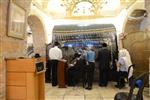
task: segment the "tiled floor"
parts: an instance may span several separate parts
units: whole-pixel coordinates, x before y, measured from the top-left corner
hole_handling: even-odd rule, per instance
[[[98,84],[95,83],[92,90],[87,90],[83,88],[82,89],[82,85],[79,85],[75,87],[60,88],[56,87],[52,87],[50,83],[46,83],[45,88],[45,96],[46,94],[45,98],[47,98],[44,100],[113,100],[114,96],[117,92],[124,91],[129,91],[129,89],[130,88],[126,87],[122,89],[118,89],[114,87],[115,83],[114,82],[110,82],[108,86],[106,87],[99,87]],[[148,89],[144,91],[144,100],[150,100],[149,94],[148,93]]]

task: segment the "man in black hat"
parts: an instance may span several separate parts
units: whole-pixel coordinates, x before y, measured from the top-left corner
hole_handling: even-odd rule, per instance
[[[111,53],[109,49],[108,51],[107,44],[105,43],[102,44],[102,48],[98,53],[98,58],[97,59],[99,63],[99,86],[105,86],[106,87],[108,83],[108,76],[109,72],[108,74],[109,68],[109,67],[111,59]]]
[[[56,86],[57,84],[57,68],[58,62],[61,58],[62,60],[62,52],[60,48],[57,46],[61,45],[57,42],[55,42],[54,45],[54,47],[49,50],[49,56],[51,61],[52,75],[52,86]]]

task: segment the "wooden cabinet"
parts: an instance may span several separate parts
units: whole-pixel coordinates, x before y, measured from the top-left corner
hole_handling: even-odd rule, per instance
[[[6,96],[7,100],[44,100],[45,98],[44,85],[45,81],[44,79],[45,69],[40,72],[41,73],[36,73],[36,69],[35,62],[36,64],[36,59],[32,58],[34,59],[7,59],[6,62],[7,67],[6,70],[7,71],[6,76]],[[42,62],[45,62],[45,58],[40,58],[41,63]]]

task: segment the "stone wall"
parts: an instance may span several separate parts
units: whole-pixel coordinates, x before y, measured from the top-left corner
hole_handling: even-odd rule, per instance
[[[131,21],[127,21],[126,25],[125,26],[125,32],[130,33],[134,32],[139,31],[140,27],[141,20],[135,20]]]
[[[148,68],[149,64],[150,50],[150,23],[149,25],[150,19],[150,1],[148,0],[146,0],[145,6],[148,12],[148,16],[146,17],[142,20],[133,20],[129,21],[129,20],[127,21],[125,29],[125,33],[127,33],[126,37],[123,39],[123,43],[124,47],[128,49],[131,55],[132,61],[135,65],[135,70],[136,74],[139,74],[143,72],[148,71],[149,67]]]
[[[147,20],[148,18],[148,25],[146,31],[148,40],[147,41],[147,45],[148,51],[147,49],[149,60],[149,72],[150,70],[150,1],[149,0],[145,0],[145,6],[147,10],[148,14],[147,18],[148,16]],[[150,80],[149,79],[149,81],[150,81]]]
[[[8,8],[9,0],[0,0],[0,11],[1,9],[0,14],[0,48],[1,46],[0,51],[0,100],[5,100],[6,94],[6,69],[5,58],[14,58],[22,56],[24,56],[26,48],[26,39],[24,39],[22,40],[10,37],[7,36],[7,27],[8,29],[7,25],[8,19],[7,20],[8,16]],[[26,16],[27,16],[29,11],[31,0],[13,0],[13,2],[14,2],[26,10]]]
[[[145,1],[145,6],[148,12],[148,20],[149,24],[147,30],[150,34],[150,8],[149,4],[150,6],[150,1],[149,0],[145,0],[146,2]]]
[[[149,0],[145,0],[146,2],[145,1],[145,6],[148,12],[148,20],[149,24],[147,28],[147,31],[149,39],[149,45],[148,43],[149,47],[149,53],[150,51],[150,8],[149,4],[150,6],[150,1]],[[150,54],[149,56],[149,73],[150,71]],[[149,77],[149,87],[150,85],[150,75]],[[150,89],[149,91],[149,97],[150,95]]]

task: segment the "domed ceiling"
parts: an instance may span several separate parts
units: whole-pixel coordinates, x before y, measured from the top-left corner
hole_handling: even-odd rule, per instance
[[[127,8],[135,2],[137,0],[33,0],[33,2],[34,6],[38,7],[48,14],[48,15],[53,17],[54,18],[95,18],[108,17],[112,17],[116,16],[120,13],[122,9]]]

